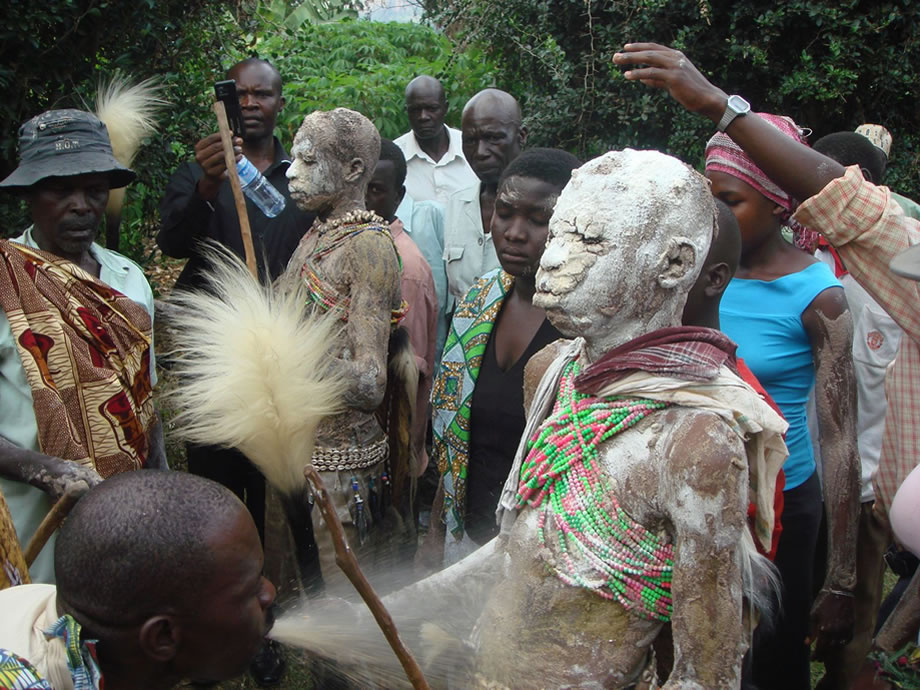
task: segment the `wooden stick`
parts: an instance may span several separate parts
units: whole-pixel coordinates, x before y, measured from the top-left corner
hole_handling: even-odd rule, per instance
[[[244,249],[246,264],[252,275],[258,280],[258,272],[245,200],[237,171],[231,132],[223,102],[218,100],[212,105],[218,120],[219,131],[224,152],[227,170],[240,223],[240,228]]]
[[[429,690],[429,686],[418,664],[411,653],[402,641],[391,617],[380,598],[362,572],[355,557],[346,540],[343,527],[322,480],[319,474],[312,465],[307,465],[303,472],[312,487],[317,504],[329,530],[334,544],[337,564],[351,582],[370,610],[405,671],[410,682],[415,690]]]
[[[71,510],[84,491],[84,487],[72,488],[67,489],[50,510],[39,525],[28,544],[23,554],[27,565],[30,567],[51,536]]]

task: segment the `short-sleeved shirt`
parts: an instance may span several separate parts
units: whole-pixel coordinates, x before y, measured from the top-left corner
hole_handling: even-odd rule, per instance
[[[810,391],[816,381],[811,342],[802,322],[802,313],[822,291],[832,287],[841,287],[840,283],[823,263],[817,262],[800,271],[769,281],[733,278],[724,294],[720,308],[721,329],[738,344],[738,352],[779,407],[790,426],[786,435],[789,456],[783,468],[786,476],[786,491],[799,486],[814,473],[816,465],[807,423],[806,407]]]
[[[435,161],[421,149],[412,130],[393,141],[403,151],[407,165],[407,174],[405,182],[407,194],[417,201],[436,201],[445,206],[451,194],[457,190],[479,182],[478,178],[464,157],[462,150],[462,136],[460,131],[446,126],[449,138],[449,147],[440,160]]]

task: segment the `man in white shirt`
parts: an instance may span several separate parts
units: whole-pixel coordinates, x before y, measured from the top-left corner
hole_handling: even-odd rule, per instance
[[[462,149],[461,132],[444,124],[448,106],[443,87],[437,79],[421,74],[406,86],[405,97],[406,110],[412,130],[393,141],[404,152],[407,163],[406,191],[416,201],[436,201],[444,205],[453,192],[476,182],[477,177],[467,162]]]
[[[498,181],[505,167],[519,155],[526,141],[526,129],[523,125],[520,107],[515,98],[506,92],[490,88],[479,92],[470,99],[464,107],[461,120],[462,137],[464,154],[479,179],[475,183],[455,192],[448,201],[445,213],[444,255],[451,301],[460,300],[478,278],[499,266],[489,230]]]

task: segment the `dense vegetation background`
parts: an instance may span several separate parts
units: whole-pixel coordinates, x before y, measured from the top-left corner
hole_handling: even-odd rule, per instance
[[[16,128],[31,116],[50,107],[92,107],[95,84],[118,68],[140,78],[159,75],[171,107],[163,113],[159,133],[144,147],[135,165],[141,177],[131,188],[122,228],[122,250],[144,263],[145,239],[156,230],[158,200],[171,171],[191,154],[195,140],[214,129],[209,108],[212,84],[235,61],[252,53],[273,61],[284,75],[286,103],[278,133],[287,146],[305,112],[341,106],[356,108],[375,121],[383,136],[394,137],[407,130],[402,94],[405,84],[418,73],[431,73],[444,81],[450,99],[449,123],[456,126],[464,100],[484,86],[499,85],[521,99],[532,145],[564,146],[584,158],[620,146],[658,148],[698,165],[711,125],[679,109],[664,95],[623,80],[610,57],[626,41],[653,40],[679,47],[722,88],[744,95],[757,109],[789,114],[817,136],[867,122],[885,123],[895,137],[887,183],[908,196],[920,199],[920,108],[913,85],[920,83],[920,4],[909,0],[815,0],[727,2],[723,0],[423,0],[427,24],[380,23],[357,19],[360,0],[43,0],[38,3],[8,3],[0,35],[0,174],[5,175],[16,165]],[[18,201],[0,198],[4,234],[18,233],[27,221]]]

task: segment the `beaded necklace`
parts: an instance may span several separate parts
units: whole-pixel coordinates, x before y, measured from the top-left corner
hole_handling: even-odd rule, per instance
[[[631,518],[620,506],[608,482],[600,473],[598,446],[611,437],[633,426],[648,415],[671,405],[665,402],[616,396],[600,398],[578,393],[573,385],[580,368],[575,360],[566,366],[560,379],[559,390],[553,410],[528,443],[527,455],[522,467],[517,499],[519,509],[526,504],[541,511],[537,520],[541,549],[555,543],[560,558],[552,567],[558,577],[568,585],[585,587],[608,599],[614,599],[633,613],[650,620],[670,620],[672,609],[670,592],[673,564],[673,546]],[[576,565],[573,555],[579,555],[583,565]],[[585,563],[592,572],[585,576]]]
[[[347,322],[350,309],[350,298],[342,295],[332,284],[321,275],[316,262],[329,254],[352,238],[365,231],[381,232],[390,240],[396,253],[400,271],[402,271],[402,261],[383,219],[372,211],[353,211],[340,218],[316,225],[314,229],[318,236],[317,245],[301,270],[301,276],[307,289],[307,294],[310,300],[324,311],[336,308],[341,308],[341,319]],[[408,304],[403,300],[399,309],[391,310],[391,326],[395,327],[404,317],[408,310]]]

